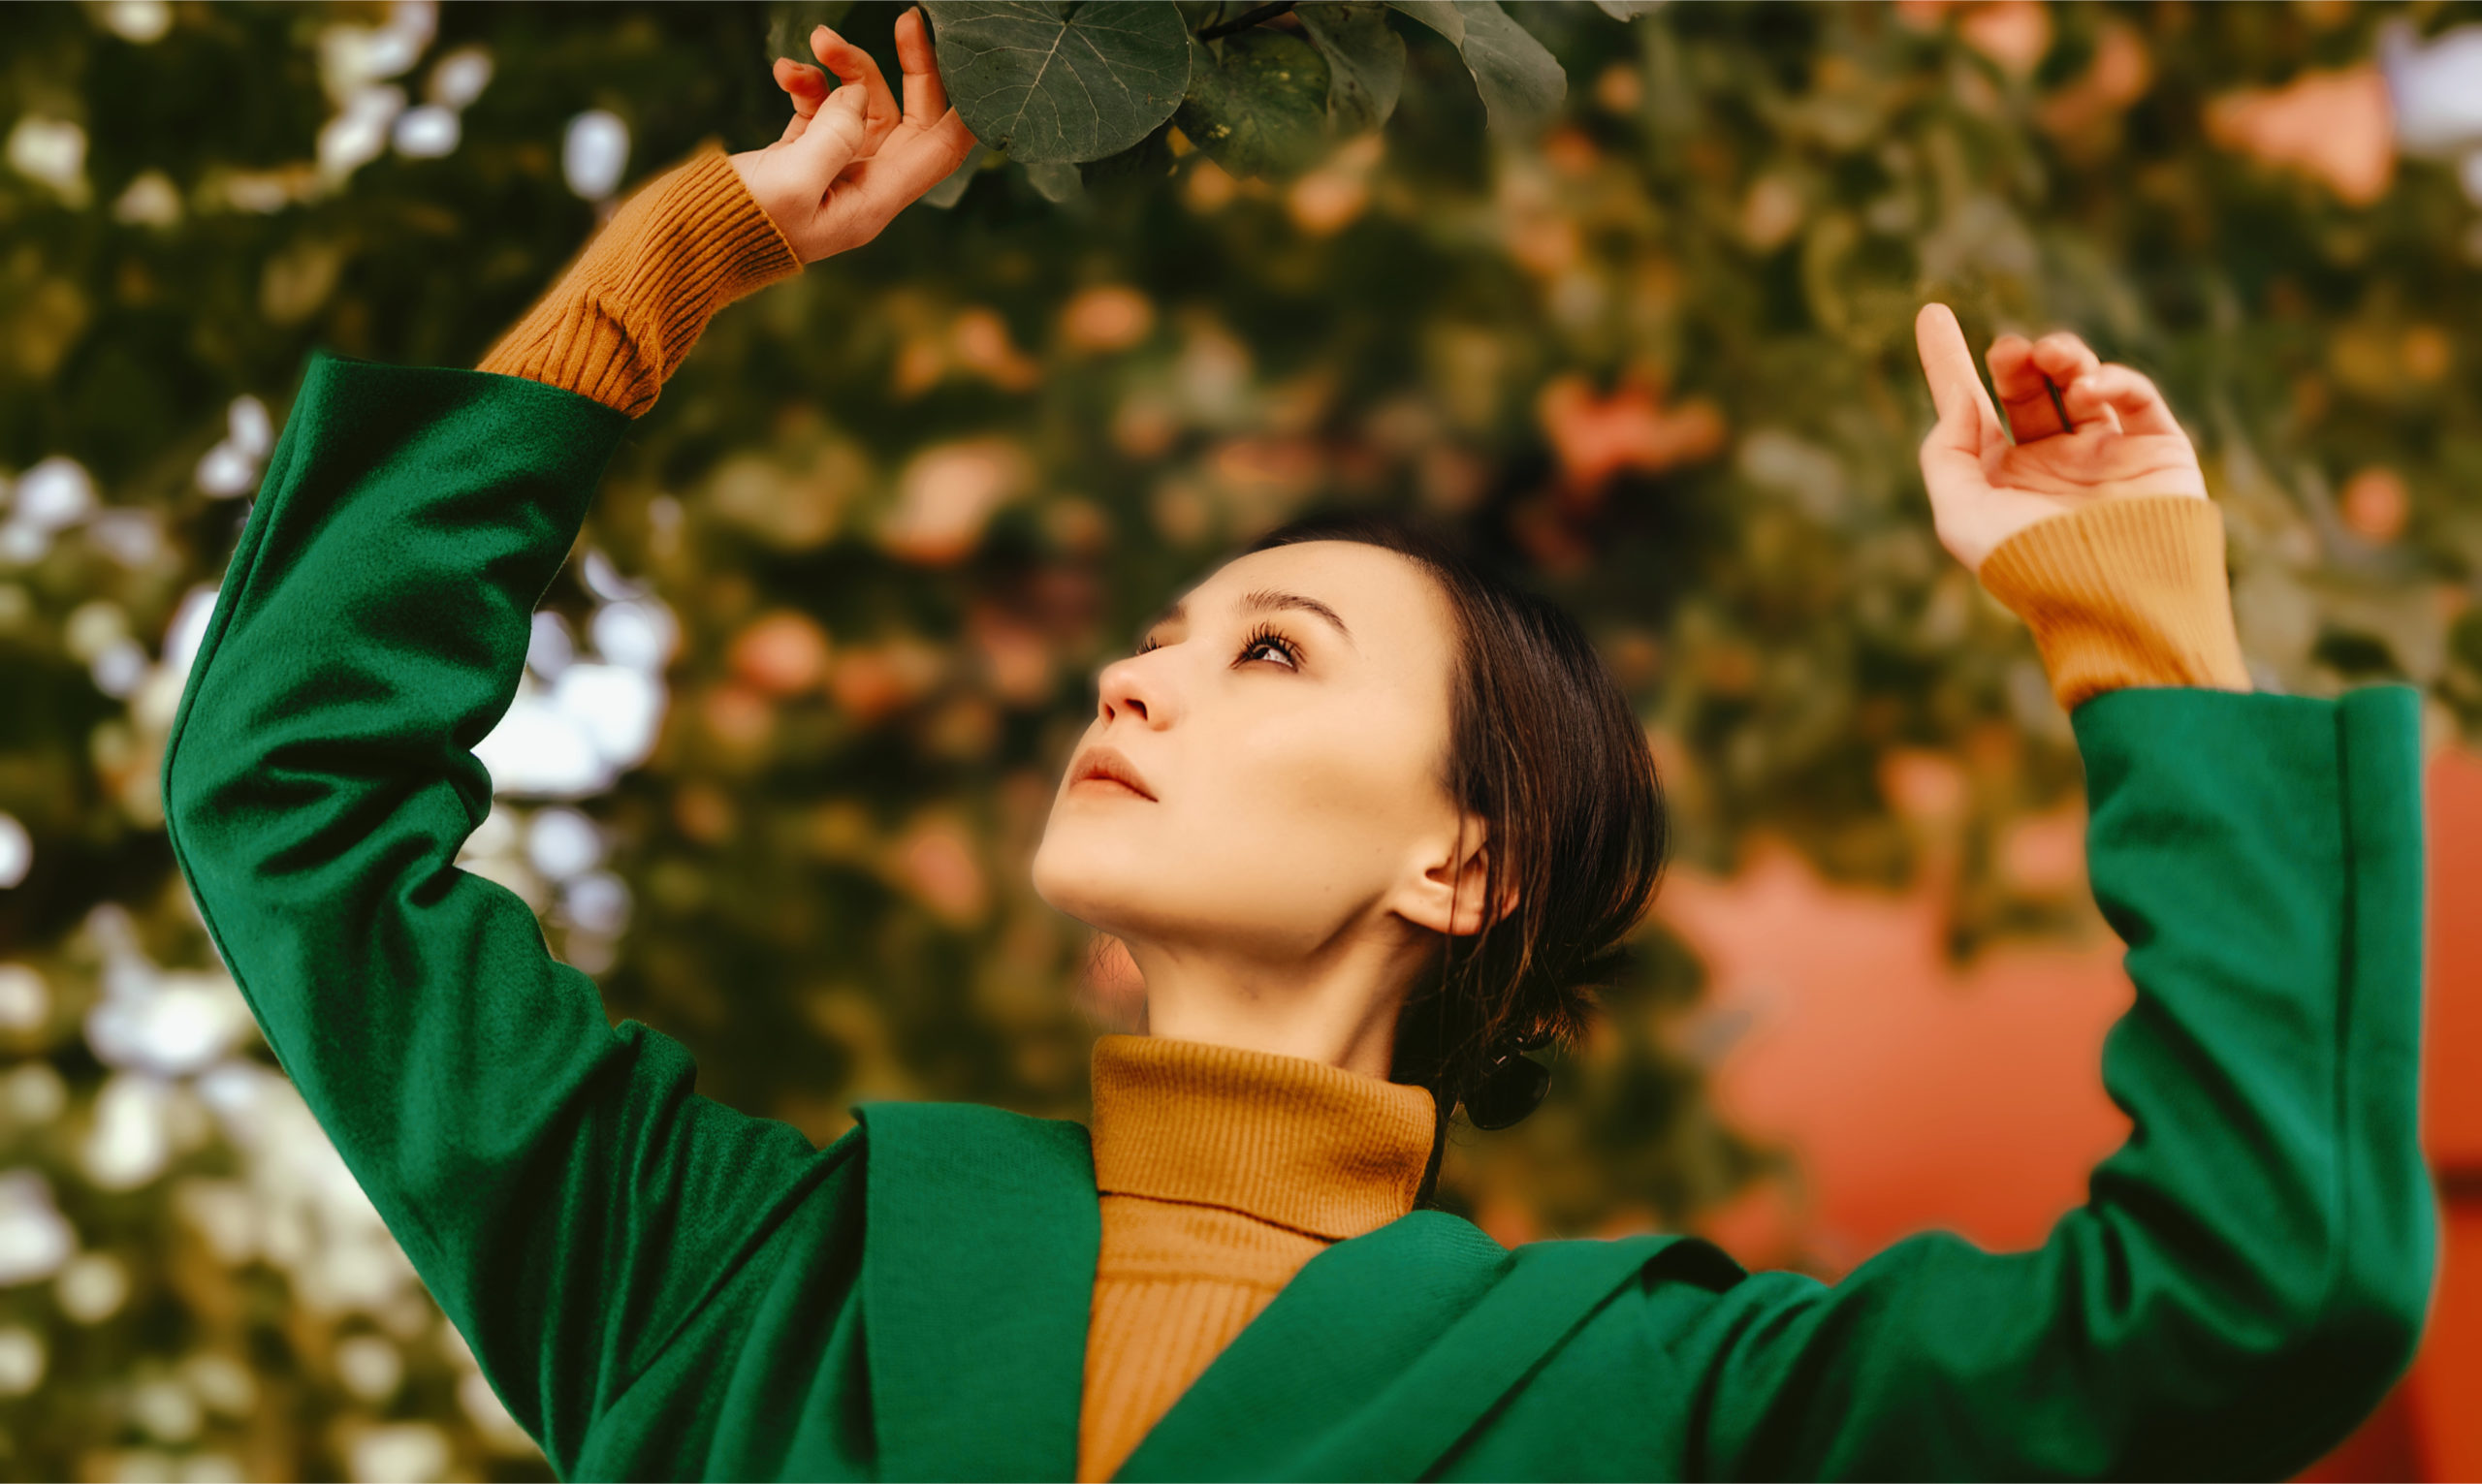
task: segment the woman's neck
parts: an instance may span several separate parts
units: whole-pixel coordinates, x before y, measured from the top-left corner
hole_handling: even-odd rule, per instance
[[[1400,944],[1347,944],[1319,960],[1272,964],[1161,943],[1130,943],[1131,955],[1144,980],[1148,1034],[1306,1058],[1385,1080],[1392,1070],[1395,1027],[1406,991],[1430,955],[1429,945],[1410,939]]]

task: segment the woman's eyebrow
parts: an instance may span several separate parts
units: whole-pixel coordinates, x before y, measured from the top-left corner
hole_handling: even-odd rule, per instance
[[[1328,605],[1304,595],[1273,589],[1257,589],[1242,598],[1242,608],[1248,612],[1269,612],[1285,610],[1296,610],[1310,613],[1327,621],[1357,650],[1358,647],[1341,617]]]
[[[1260,613],[1287,610],[1297,610],[1313,614],[1330,623],[1358,651],[1358,646],[1342,618],[1328,605],[1308,596],[1275,589],[1261,589],[1249,592],[1240,600],[1243,611]],[[1141,636],[1165,623],[1182,621],[1186,616],[1184,603],[1174,602],[1148,620],[1138,631]]]

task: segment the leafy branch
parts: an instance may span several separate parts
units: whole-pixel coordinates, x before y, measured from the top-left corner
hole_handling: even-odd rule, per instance
[[[1475,82],[1492,133],[1527,138],[1547,124],[1566,94],[1566,74],[1552,54],[1495,0],[1282,0],[1232,9],[1225,0],[1135,0],[1110,5],[1074,5],[1046,0],[923,0],[949,100],[985,147],[927,201],[953,205],[994,152],[1023,166],[1043,195],[1060,201],[1081,189],[1084,166],[1142,149],[1175,127],[1219,166],[1239,178],[1289,179],[1305,173],[1343,141],[1383,127],[1394,111],[1403,80],[1406,44],[1396,22],[1409,19],[1453,46]],[[774,8],[771,38],[798,37],[830,7],[786,3]],[[1596,0],[1603,11],[1622,20],[1650,12],[1661,0]]]

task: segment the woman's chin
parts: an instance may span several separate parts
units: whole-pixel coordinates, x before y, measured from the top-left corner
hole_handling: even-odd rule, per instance
[[[1134,900],[1126,884],[1126,864],[1095,859],[1095,853],[1059,839],[1056,834],[1047,834],[1032,864],[1031,878],[1034,893],[1051,907],[1101,932],[1122,932],[1142,903]]]
[[[1142,829],[1118,807],[1078,805],[1065,800],[1052,810],[1032,861],[1032,881],[1038,895],[1055,907],[1105,931],[1113,931],[1088,914],[1143,907],[1150,900],[1161,900],[1168,875],[1153,831]]]

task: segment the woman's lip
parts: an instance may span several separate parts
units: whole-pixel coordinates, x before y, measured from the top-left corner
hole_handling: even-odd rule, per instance
[[[1117,749],[1105,744],[1096,744],[1082,751],[1071,765],[1072,786],[1090,781],[1107,782],[1153,803],[1155,798],[1146,786],[1146,781],[1128,758]]]
[[[1136,799],[1152,802],[1148,796],[1116,778],[1098,774],[1078,778],[1072,782],[1071,788],[1098,787]]]

